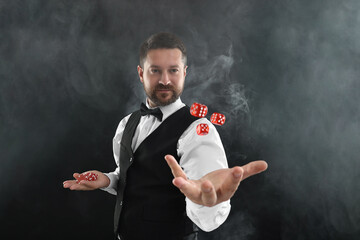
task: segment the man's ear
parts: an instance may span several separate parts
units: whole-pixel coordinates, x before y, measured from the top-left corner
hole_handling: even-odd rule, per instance
[[[137,68],[138,74],[141,82],[144,83],[143,76],[143,72],[144,72],[140,65],[138,65]]]
[[[187,69],[188,67],[187,64],[184,68],[184,78],[185,78],[187,74]]]

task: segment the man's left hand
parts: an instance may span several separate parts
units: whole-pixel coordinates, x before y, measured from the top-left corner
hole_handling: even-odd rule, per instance
[[[267,169],[267,162],[260,160],[251,162],[243,166],[236,166],[232,168],[222,169],[216,170],[205,175],[201,179],[193,180],[188,179],[185,173],[172,155],[166,155],[165,158],[171,170],[174,177],[173,184],[180,189],[181,192],[188,198],[195,203],[210,207],[228,200],[233,196],[241,181],[251,176],[259,173]]]

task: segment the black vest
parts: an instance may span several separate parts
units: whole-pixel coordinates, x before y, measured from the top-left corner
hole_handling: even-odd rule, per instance
[[[177,153],[177,144],[178,140],[183,133],[196,118],[189,114],[189,107],[185,106],[170,116],[142,142],[133,154],[131,147],[132,139],[141,116],[140,111],[134,112],[130,117],[124,130],[120,146],[120,176],[118,184],[117,196],[117,200],[115,208],[114,225],[115,235],[120,234],[122,240],[140,240],[144,239],[169,240],[179,240],[192,233],[197,230],[193,223],[186,215],[186,209],[185,196],[172,184],[173,176],[164,158],[165,154],[171,154],[179,161]]]

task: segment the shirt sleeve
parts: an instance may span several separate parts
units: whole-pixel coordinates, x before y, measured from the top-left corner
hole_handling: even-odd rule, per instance
[[[199,179],[208,173],[219,169],[228,168],[228,165],[225,152],[219,135],[214,125],[210,121],[205,118],[201,118],[190,125],[180,138],[178,142],[178,154],[180,158],[180,165],[189,179]],[[218,228],[227,218],[231,210],[230,200],[218,204],[212,207],[208,207],[197,204],[186,198],[186,211],[189,218],[201,229],[208,232]],[[196,132],[196,126],[201,123],[205,123],[209,125],[209,134],[200,136]]]
[[[114,172],[104,173],[110,180],[110,183],[108,187],[104,188],[100,188],[100,189],[110,193],[111,194],[116,195],[117,193],[117,184],[119,179],[120,169],[119,154],[120,156],[120,144],[125,127],[128,120],[131,114],[129,114],[129,115],[122,119],[119,124],[116,131],[115,135],[113,139],[113,153],[115,162],[117,166],[117,167]]]

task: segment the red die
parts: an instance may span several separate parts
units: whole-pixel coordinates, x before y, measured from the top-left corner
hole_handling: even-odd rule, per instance
[[[196,130],[198,135],[207,135],[209,132],[209,126],[207,124],[203,123],[199,124],[198,123]]]
[[[97,180],[97,177],[98,175],[94,173],[88,172],[84,174],[80,174],[79,177],[75,178],[78,180],[76,182],[78,183],[83,180],[89,181],[93,181]]]
[[[213,113],[210,120],[213,124],[219,125],[223,125],[225,122],[225,116],[223,114],[217,113]]]
[[[193,103],[190,109],[190,112],[193,116],[198,117],[205,117],[208,111],[208,109],[206,105],[201,104],[197,103]]]

